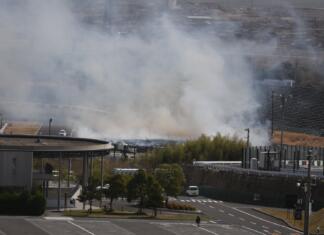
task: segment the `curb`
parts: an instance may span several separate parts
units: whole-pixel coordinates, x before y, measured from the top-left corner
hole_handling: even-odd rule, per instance
[[[189,210],[178,210],[170,209],[162,208],[157,210],[160,211],[173,212],[177,213],[192,214],[202,214],[204,213],[200,210],[191,211]]]
[[[267,213],[255,208],[253,208],[251,209],[257,212],[268,216],[278,220],[285,224],[288,227],[297,231],[302,232],[304,231],[299,229],[295,227],[294,227],[288,223],[284,220],[282,219]]]

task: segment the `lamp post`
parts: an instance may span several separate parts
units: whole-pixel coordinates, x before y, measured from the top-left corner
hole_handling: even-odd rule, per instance
[[[305,208],[304,227],[304,235],[309,235],[309,212],[310,208],[309,207],[311,196],[311,167],[312,155],[312,151],[310,150],[309,149],[307,159],[308,157],[308,170],[306,182],[305,189]]]
[[[49,124],[48,131],[49,135],[51,135],[51,124],[53,120],[51,117],[49,120]]]
[[[304,197],[305,198],[304,203],[304,235],[309,235],[309,220],[310,210],[311,192],[311,169],[312,155],[312,151],[310,150],[309,149],[307,158],[308,160],[308,167],[307,176],[306,180],[302,183],[303,182],[297,182],[297,187],[303,189]]]
[[[250,164],[249,149],[249,144],[250,130],[251,129],[247,128],[244,130],[247,131],[247,136],[246,151],[246,157],[247,157],[249,161],[249,166]],[[246,158],[245,160],[245,167],[246,165]]]

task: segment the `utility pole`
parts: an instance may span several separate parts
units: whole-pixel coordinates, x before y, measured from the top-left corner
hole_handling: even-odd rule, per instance
[[[283,151],[283,145],[284,125],[284,117],[285,105],[286,101],[287,103],[288,97],[291,97],[291,95],[287,96],[283,94],[280,94],[281,102],[281,123],[280,127],[281,131],[280,142],[280,149],[279,166],[279,170],[281,170],[282,161]]]
[[[249,128],[245,129],[246,132],[247,130],[247,136],[246,151],[246,159],[247,157],[249,161],[249,165],[250,167],[250,163],[249,150],[249,144],[250,130]],[[245,162],[246,164],[246,160],[245,158]]]
[[[273,139],[274,129],[274,92],[272,89],[271,94],[271,136]]]
[[[305,190],[306,196],[305,194],[305,199],[304,224],[304,235],[309,235],[309,212],[310,208],[309,207],[311,195],[311,170],[312,156],[312,152],[310,149],[308,152],[308,171],[307,178],[305,186]]]
[[[49,135],[51,135],[51,124],[53,120],[51,117],[49,120],[48,134]]]

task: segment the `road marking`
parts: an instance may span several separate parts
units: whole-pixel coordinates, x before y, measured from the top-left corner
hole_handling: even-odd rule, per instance
[[[228,213],[228,215],[234,217],[234,215],[230,213]]]
[[[209,205],[210,208],[215,208],[213,206]]]
[[[211,220],[208,222],[216,224],[218,222]]]
[[[281,234],[281,232],[277,230],[274,230],[275,233]]]
[[[81,226],[70,221],[67,221],[67,222],[76,227],[87,233],[91,235],[95,235],[95,234],[86,229]]]
[[[190,201],[195,202],[197,201],[193,199]]]
[[[213,200],[214,203],[219,203],[217,201]]]
[[[197,200],[197,202],[201,203],[201,200]]]
[[[267,229],[269,229],[269,227],[262,225],[262,228]]]
[[[213,201],[209,199],[206,201],[211,202]]]
[[[251,224],[256,225],[256,222],[250,221]]]
[[[191,202],[191,200],[186,200],[186,202]]]
[[[180,200],[181,202],[185,202],[185,200]]]
[[[243,228],[254,232],[258,234],[266,235],[266,234],[253,229],[245,226],[242,226]]]
[[[241,217],[239,218],[241,221],[245,221],[245,219]]]
[[[205,231],[214,235],[219,235],[219,234],[214,232],[202,227],[199,227],[197,228]],[[196,225],[193,224],[193,226],[197,227],[196,226]]]
[[[266,233],[270,233],[268,230],[264,229],[263,231]]]
[[[224,213],[224,210],[220,209],[219,208],[219,212]]]
[[[46,220],[50,220],[61,221],[73,221],[73,218],[71,217],[42,217]]]
[[[0,235],[8,235],[6,233],[1,230],[0,231]]]
[[[202,200],[202,202],[207,203],[207,200]]]
[[[261,218],[254,215],[250,214],[246,212],[233,207],[232,209],[244,214],[248,215],[252,217],[262,221],[265,222],[281,227],[295,232],[299,234],[303,234],[297,230],[291,228],[286,226],[275,223]],[[230,206],[229,208],[231,208]]]

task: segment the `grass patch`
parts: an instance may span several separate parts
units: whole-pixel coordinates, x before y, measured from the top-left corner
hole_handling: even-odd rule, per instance
[[[284,220],[287,224],[300,230],[303,230],[304,223],[303,218],[304,220],[304,213],[302,220],[295,221],[294,218],[293,210],[289,210],[289,211],[283,209],[271,208],[259,208],[257,210],[265,213],[280,219]],[[316,233],[316,229],[319,225],[322,231],[323,230],[324,232],[324,208],[316,212],[313,212],[310,217],[310,232],[312,233]]]

